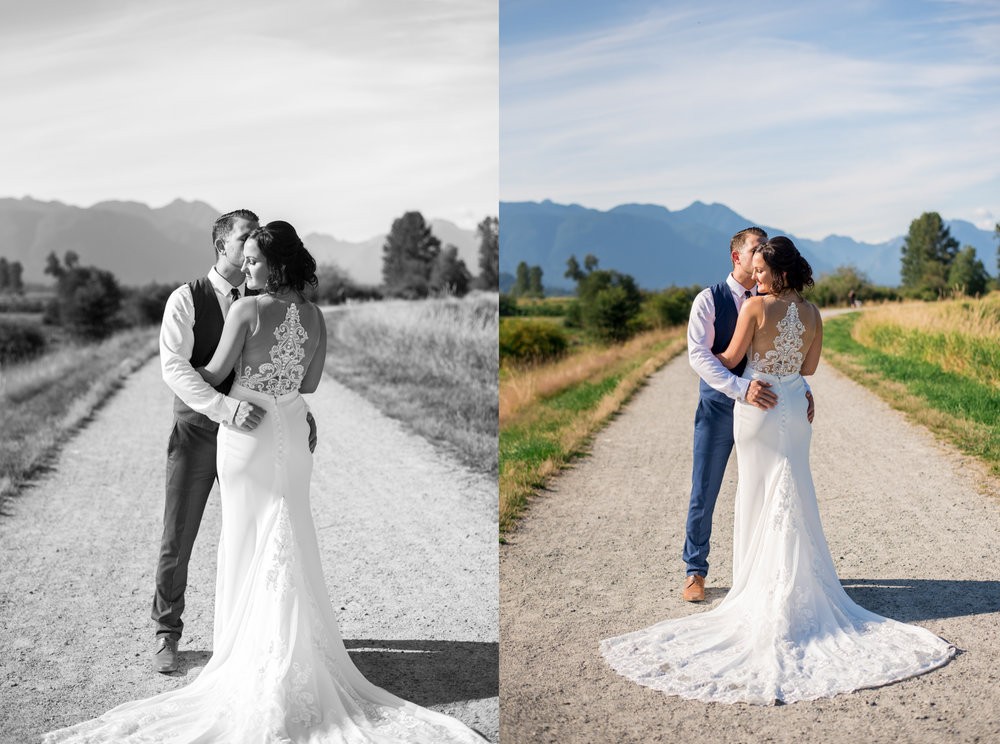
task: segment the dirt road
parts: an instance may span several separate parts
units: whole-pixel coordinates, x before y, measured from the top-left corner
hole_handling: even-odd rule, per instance
[[[680,558],[690,485],[692,432],[698,382],[683,354],[657,373],[617,419],[597,436],[591,453],[538,498],[501,552],[501,740],[506,744],[622,744],[628,742],[824,742],[1000,742],[1000,500],[967,461],[824,363],[810,381],[817,401],[811,461],[825,531],[840,578],[853,599],[873,611],[927,628],[958,646],[959,655],[943,669],[898,684],[817,701],[770,707],[709,704],[667,696],[617,676],[597,651],[599,640],[651,625],[661,619],[704,611],[720,603],[730,583],[735,460],[731,460],[715,514],[707,602],[695,606],[679,597],[685,571]]]
[[[187,684],[210,657],[217,541],[221,522],[217,491],[210,500],[191,564],[180,673],[168,677],[148,670],[154,630],[149,614],[162,519],[166,440],[171,426],[170,395],[159,378],[158,357],[132,375],[125,385],[64,448],[49,472],[6,507],[10,516],[0,517],[0,741],[21,744],[36,741],[41,732],[98,715],[116,704]],[[327,581],[347,644],[358,666],[376,683],[408,699],[454,715],[497,741],[497,527],[495,482],[450,463],[425,442],[378,413],[369,403],[327,377],[310,401],[320,429],[311,497]]]

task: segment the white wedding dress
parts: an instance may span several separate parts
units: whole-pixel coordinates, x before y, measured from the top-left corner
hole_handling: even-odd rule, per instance
[[[147,699],[126,703],[93,720],[45,735],[45,743],[73,743],[306,744],[414,743],[419,744],[481,744],[485,740],[456,719],[407,702],[370,683],[354,665],[345,649],[324,580],[308,496],[313,457],[307,445],[306,407],[298,389],[315,347],[300,321],[299,306],[289,303],[284,321],[272,329],[276,345],[259,326],[243,350],[231,396],[263,406],[267,413],[252,433],[226,426],[220,428],[218,455],[223,524],[219,547],[213,657],[191,685]],[[315,306],[303,304],[303,311],[318,312]]]
[[[642,685],[685,698],[708,702],[769,704],[807,700],[890,683],[927,672],[948,662],[956,649],[927,630],[876,615],[852,602],[839,582],[822,529],[809,463],[811,427],[807,419],[804,381],[800,375],[804,326],[793,301],[762,346],[755,335],[744,377],[769,381],[778,396],[778,405],[766,412],[744,402],[737,402],[733,419],[740,478],[735,503],[733,586],[718,607],[707,612],[664,621],[642,630],[602,641],[601,651],[615,671]]]

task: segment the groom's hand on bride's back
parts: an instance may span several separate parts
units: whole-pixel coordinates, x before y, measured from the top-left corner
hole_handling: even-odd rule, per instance
[[[238,406],[235,414],[233,418],[233,424],[239,428],[247,431],[251,431],[255,429],[263,418],[266,412],[264,408],[255,405],[247,401],[241,401]]]
[[[770,390],[771,384],[760,380],[752,380],[748,388],[746,395],[746,401],[751,404],[763,410],[773,408],[777,403],[777,397],[776,393]]]

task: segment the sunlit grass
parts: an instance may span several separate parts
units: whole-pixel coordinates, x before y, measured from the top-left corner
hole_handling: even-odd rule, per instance
[[[0,372],[0,502],[20,488],[67,437],[120,386],[122,378],[157,353],[157,328],[143,328],[123,331],[100,343],[66,346],[30,361],[5,367]]]
[[[977,336],[979,330],[994,335],[991,314],[996,298],[981,300],[944,301],[940,305],[891,307],[839,316],[828,320],[824,327],[824,358],[854,379],[870,388],[894,407],[983,462],[996,474],[1000,474],[1000,387],[997,383],[997,336]]]
[[[459,299],[431,299],[419,301],[389,301],[336,307],[326,311],[329,339],[326,370],[342,383],[360,393],[388,415],[404,422],[410,429],[454,453],[466,465],[479,472],[496,476],[498,467],[497,443],[498,359],[497,337],[499,324],[498,295],[486,293]]]
[[[557,362],[519,367],[504,367],[501,371],[500,404],[500,537],[513,528],[519,515],[526,509],[532,496],[545,486],[546,481],[584,451],[592,436],[618,411],[653,372],[687,347],[683,327],[645,333],[626,343],[608,347],[588,346]]]

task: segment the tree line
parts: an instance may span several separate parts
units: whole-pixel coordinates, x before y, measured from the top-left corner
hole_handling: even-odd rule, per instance
[[[5,291],[15,294],[23,294],[24,288],[22,277],[23,273],[23,267],[21,263],[17,261],[9,262],[5,257],[0,257],[0,291]]]

